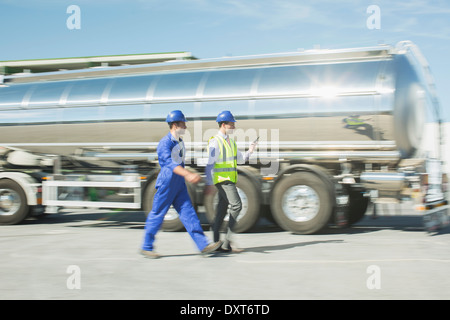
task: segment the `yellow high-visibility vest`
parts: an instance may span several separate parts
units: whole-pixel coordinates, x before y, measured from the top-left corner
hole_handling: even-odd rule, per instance
[[[215,138],[218,143],[218,150],[216,150],[216,161],[214,166],[213,181],[214,184],[220,183],[226,181],[237,182],[237,147],[236,143],[233,139],[229,139],[230,141],[230,145],[221,135],[217,135],[210,138],[209,141]],[[219,152],[218,158],[217,156],[217,152]]]

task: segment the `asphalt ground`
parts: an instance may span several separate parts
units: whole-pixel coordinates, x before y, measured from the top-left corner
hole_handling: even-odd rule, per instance
[[[315,235],[297,235],[283,230],[263,219],[252,231],[235,235],[238,245],[246,251],[238,254],[216,254],[205,257],[200,254],[186,232],[160,232],[157,236],[157,251],[163,256],[159,259],[147,259],[139,254],[145,221],[143,212],[82,209],[66,209],[58,213],[25,221],[20,225],[0,226],[0,300],[32,299],[47,300],[99,299],[168,300],[252,300],[256,303],[263,300],[362,299],[431,299],[446,300],[450,298],[450,230],[446,228],[434,233],[428,233],[422,227],[422,218],[398,207],[378,211],[376,220],[368,213],[359,223],[349,228],[330,228]],[[213,237],[205,223],[206,235]]]

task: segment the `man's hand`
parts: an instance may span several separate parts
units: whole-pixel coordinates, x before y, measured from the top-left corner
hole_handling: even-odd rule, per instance
[[[256,147],[258,143],[259,142],[255,141],[250,145],[249,150],[250,151],[248,152],[253,153],[256,148]]]
[[[196,173],[189,172],[185,177],[185,180],[188,182],[193,184],[197,184],[202,179],[200,175]]]
[[[176,166],[173,171],[174,173],[184,177],[187,182],[194,184],[198,183],[202,179],[200,175],[198,174],[187,170],[181,166]]]

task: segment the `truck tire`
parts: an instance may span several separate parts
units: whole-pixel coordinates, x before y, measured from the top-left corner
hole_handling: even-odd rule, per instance
[[[258,220],[260,212],[260,200],[255,186],[248,177],[241,175],[238,179],[236,186],[242,202],[242,209],[238,217],[234,228],[234,232],[239,233],[246,232],[252,228]],[[206,216],[211,225],[214,221],[218,200],[217,188],[214,188],[214,192],[204,196],[204,204],[206,212]],[[224,220],[221,230],[226,230],[228,223],[228,214]]]
[[[349,206],[348,211],[349,215],[348,220],[349,225],[355,224],[356,223],[362,219],[365,215],[369,202],[369,198],[364,196],[362,192],[355,190],[350,190],[349,195]]]
[[[273,217],[280,227],[287,231],[302,234],[311,234],[317,232],[327,225],[333,210],[333,201],[329,185],[324,180],[314,173],[308,172],[297,172],[285,177],[274,186],[271,201],[271,206]]]
[[[4,179],[0,181],[0,224],[4,225],[8,225],[17,224],[24,220],[28,216],[29,210],[25,193],[18,183],[8,179]]]
[[[176,210],[171,206],[169,210],[165,216],[161,229],[164,231],[180,231],[185,230],[183,223],[182,223]],[[146,188],[143,195],[143,209],[146,217],[146,219],[152,208],[153,200],[156,191],[155,187],[156,183],[156,179],[154,179]],[[197,208],[194,201],[192,201],[195,195],[195,188],[192,184],[186,183],[187,189],[194,207],[197,213]]]

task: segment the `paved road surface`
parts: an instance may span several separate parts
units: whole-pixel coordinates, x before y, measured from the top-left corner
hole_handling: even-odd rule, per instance
[[[374,220],[368,215],[354,227],[345,229],[330,229],[317,235],[297,235],[281,230],[272,224],[262,223],[252,232],[237,235],[238,243],[246,251],[240,254],[218,255],[206,258],[199,255],[187,232],[159,232],[157,239],[158,251],[165,256],[157,260],[146,259],[138,254],[144,228],[144,217],[142,212],[77,209],[62,212],[13,226],[0,226],[0,299],[224,299],[444,299],[450,299],[450,232],[445,229],[435,234],[426,233],[421,227],[421,219],[417,216],[382,216]]]

